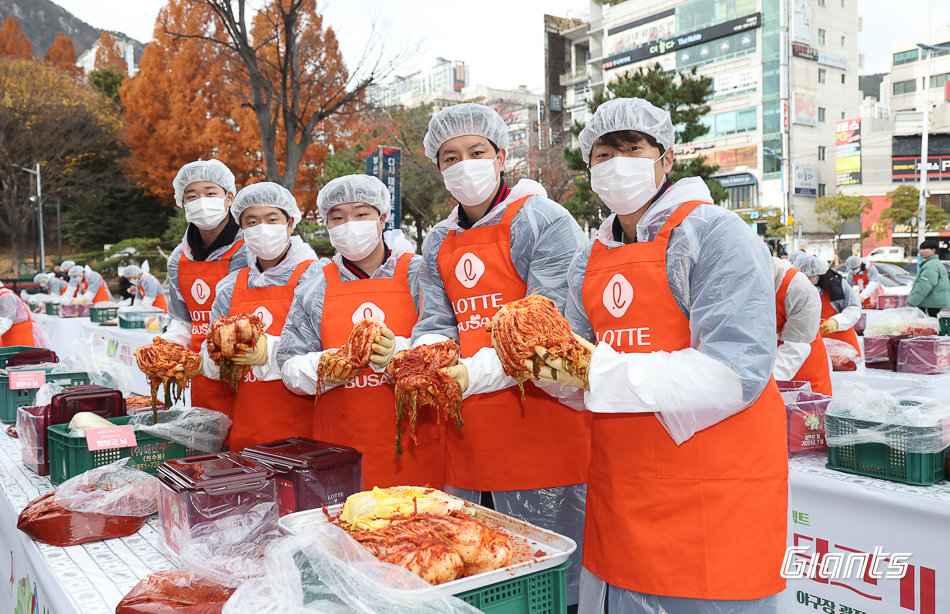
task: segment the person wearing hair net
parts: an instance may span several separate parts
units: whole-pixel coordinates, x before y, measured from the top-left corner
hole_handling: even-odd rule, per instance
[[[24,346],[31,347],[48,347],[48,342],[40,327],[31,317],[29,305],[14,292],[6,287],[0,281],[0,347]]]
[[[524,386],[525,401],[514,379],[506,376],[484,324],[491,321],[501,305],[537,292],[564,309],[567,294],[566,273],[571,254],[584,243],[583,232],[567,210],[549,198],[541,184],[524,178],[511,187],[503,175],[509,142],[508,127],[497,111],[480,104],[460,104],[445,108],[432,118],[423,142],[425,153],[440,170],[446,189],[460,204],[428,233],[422,249],[424,268],[419,281],[425,301],[412,335],[414,346],[451,339],[460,342],[461,364],[447,370],[463,390],[462,415],[465,427],[446,425],[446,488],[449,493],[477,502],[488,491],[497,510],[573,538],[579,546],[567,579],[569,604],[576,601],[589,451],[589,414],[575,412],[530,383]]]
[[[858,352],[858,356],[862,356],[860,344],[853,328],[862,315],[860,299],[857,292],[846,282],[842,276],[828,266],[826,261],[818,257],[806,254],[797,260],[797,266],[819,290],[821,302],[821,323],[818,331],[822,337],[841,340],[851,344]]]
[[[53,273],[58,277],[64,282],[68,282],[68,272],[71,267],[75,265],[75,261],[67,260],[58,265],[54,266]]]
[[[421,412],[417,424],[417,444],[404,439],[402,454],[397,457],[394,445],[393,410],[395,398],[391,379],[382,372],[397,350],[409,348],[409,340],[422,299],[417,284],[422,261],[399,231],[382,232],[391,213],[391,196],[383,182],[369,175],[348,175],[331,180],[317,193],[318,212],[329,228],[329,240],[337,251],[332,262],[322,267],[324,276],[298,288],[277,356],[285,385],[301,394],[321,393],[312,415],[312,437],[354,447],[361,451],[365,488],[405,485],[443,487],[444,423],[439,424],[434,414]],[[342,347],[355,324],[369,317],[380,319],[384,327],[374,342],[370,365],[358,374],[351,371],[342,363],[331,359],[330,374],[323,390],[318,390],[317,368],[325,352]]]
[[[37,276],[42,275],[46,277],[46,282],[42,284],[43,291],[53,296],[56,296],[64,294],[68,284],[60,277],[54,273],[44,273]]]
[[[167,312],[168,309],[163,287],[161,283],[155,276],[148,272],[144,272],[141,267],[134,265],[129,265],[122,270],[121,276],[129,280],[135,288],[136,296],[142,306],[159,308]]]
[[[779,573],[786,543],[787,483],[787,442],[784,405],[772,375],[776,346],[775,272],[767,247],[734,212],[713,204],[709,190],[700,177],[672,181],[674,130],[669,113],[642,99],[621,97],[601,104],[578,136],[584,161],[590,165],[591,187],[613,213],[603,222],[592,241],[575,255],[569,269],[567,316],[579,340],[593,350],[586,378],[567,375],[559,359],[540,359],[540,381],[583,390],[584,406],[593,412],[580,611],[708,613],[771,612],[786,583]]]
[[[877,290],[881,287],[880,278],[880,274],[876,266],[872,264],[865,258],[853,255],[847,258],[845,263],[847,272],[847,280],[850,285],[858,290],[862,305],[868,308],[876,308],[876,303],[871,304],[871,300]]]
[[[294,294],[299,285],[323,276],[311,246],[292,233],[301,219],[301,212],[292,193],[278,183],[260,182],[240,189],[229,212],[242,229],[250,265],[230,273],[218,284],[211,312],[211,322],[221,317],[253,314],[261,320],[264,330],[256,345],[234,359],[235,363],[252,367],[233,398],[233,423],[229,436],[230,449],[239,450],[254,444],[309,434],[314,406],[314,398],[290,392],[283,384],[276,356]],[[220,378],[216,355],[211,357],[206,341],[201,348],[205,376],[212,379]]]
[[[778,347],[773,372],[776,381],[807,381],[811,383],[812,391],[830,396],[832,392],[830,361],[822,338],[818,332],[821,316],[821,301],[818,291],[803,273],[792,266],[785,260],[774,258]]]
[[[73,299],[73,302],[81,302],[95,304],[101,302],[111,302],[112,298],[109,290],[102,275],[87,266],[75,265],[68,270],[69,280],[64,296]]]
[[[223,162],[212,159],[187,163],[180,169],[173,182],[176,205],[184,208],[188,225],[183,239],[169,257],[167,268],[169,287],[167,306],[171,321],[162,338],[199,351],[210,325],[216,285],[229,274],[247,266],[248,260],[240,227],[228,213],[236,192],[234,176]],[[230,415],[233,396],[220,381],[209,379],[200,374],[191,380],[189,388],[191,405],[217,410]]]
[[[788,261],[791,266],[795,267],[797,260],[800,256],[806,253],[802,250],[793,250],[788,257]]]

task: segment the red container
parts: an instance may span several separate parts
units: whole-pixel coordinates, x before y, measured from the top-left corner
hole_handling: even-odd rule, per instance
[[[6,365],[7,368],[11,367],[29,365],[48,363],[59,363],[58,356],[52,351],[48,349],[37,349],[19,352],[10,356],[7,360]]]
[[[832,397],[818,393],[800,392],[796,399],[786,401],[787,424],[789,453],[793,455],[801,452],[822,451],[827,449],[825,437],[824,414]]]
[[[950,371],[950,338],[933,335],[901,339],[898,344],[897,359],[897,371],[905,373],[930,374],[940,374]]]
[[[69,303],[60,305],[59,315],[61,318],[84,317],[89,317],[90,313],[90,305],[86,303],[82,303],[72,304]]]
[[[353,448],[302,437],[295,437],[246,447],[240,454],[272,469],[275,473],[279,491],[281,515],[345,502],[347,496],[362,491],[361,453]]]
[[[900,335],[886,335],[864,336],[864,360],[866,368],[870,368],[894,371],[897,371],[898,349],[901,340],[909,338],[913,336],[909,334],[904,334]]]
[[[273,503],[272,514],[266,514],[265,522],[276,524],[278,518],[276,481],[272,470],[234,452],[222,452],[165,461],[155,472],[161,484],[159,516],[165,542],[171,551],[179,555],[188,544],[192,527],[213,522],[224,530],[232,528],[227,519],[243,516],[261,503]],[[249,532],[258,530],[259,526],[245,528]],[[232,534],[228,541],[237,541]]]
[[[120,391],[101,386],[91,385],[71,386],[53,396],[49,405],[17,408],[17,429],[24,465],[43,477],[49,475],[49,462],[47,428],[51,425],[68,423],[79,412],[90,412],[106,418],[115,418],[125,415],[125,403]]]
[[[908,306],[907,305],[907,295],[880,295],[878,298],[878,309],[888,309]]]

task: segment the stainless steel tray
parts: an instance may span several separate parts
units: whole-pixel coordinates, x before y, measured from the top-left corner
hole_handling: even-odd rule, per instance
[[[539,554],[499,569],[448,582],[436,587],[447,594],[455,595],[530,574],[560,565],[576,550],[576,544],[572,539],[473,503],[465,501],[464,505],[466,513],[490,526],[526,540],[527,546],[523,549],[519,544],[515,553],[530,552]],[[279,519],[279,527],[287,534],[304,534],[308,528],[328,522],[323,509],[313,509],[289,514]],[[335,517],[341,512],[343,504],[327,507],[328,512]]]

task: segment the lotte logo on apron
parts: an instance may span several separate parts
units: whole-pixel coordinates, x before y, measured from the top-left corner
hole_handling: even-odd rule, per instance
[[[616,318],[622,317],[631,306],[634,293],[633,287],[623,275],[618,273],[613,276],[605,287],[603,294],[603,304],[610,314]]]
[[[467,288],[471,288],[475,286],[486,270],[485,263],[472,253],[465,253],[457,264],[455,270],[456,277],[463,287]]]
[[[193,297],[198,304],[203,305],[208,301],[211,296],[211,290],[208,284],[201,278],[196,279],[191,288],[191,293]]]
[[[274,317],[271,313],[265,306],[260,306],[251,314],[259,318],[262,323],[265,333],[270,327],[273,323]]]
[[[382,309],[372,302],[364,302],[356,308],[352,315],[351,320],[354,325],[362,320],[370,318],[376,318],[381,322],[385,322],[385,314]]]

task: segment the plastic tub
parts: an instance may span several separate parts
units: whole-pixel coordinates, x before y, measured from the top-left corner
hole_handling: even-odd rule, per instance
[[[89,316],[92,323],[101,323],[110,321],[116,318],[118,307],[116,306],[94,306],[90,308]]]
[[[15,354],[26,351],[39,350],[44,349],[31,346],[10,346],[6,347],[0,347],[0,369],[5,368],[10,357]]]
[[[234,452],[222,452],[166,461],[158,468],[156,475],[161,483],[159,513],[165,544],[177,555],[189,544],[191,527],[207,523],[228,524],[228,518],[242,516],[262,503],[273,503],[273,522],[277,520],[277,487],[272,470]]]
[[[273,470],[277,481],[280,500],[280,512],[282,516],[293,512],[318,508],[344,502],[348,496],[362,490],[361,453],[353,448],[302,437],[294,437],[247,447],[240,454]]]
[[[908,338],[899,340],[897,355],[897,372],[934,375],[950,371],[950,339],[934,335]]]
[[[159,330],[161,326],[161,317],[164,313],[163,310],[155,308],[134,308],[125,310],[119,309],[117,313],[120,328],[133,329]]]
[[[50,302],[45,304],[45,313],[48,315],[59,315],[60,307],[60,303],[56,302]]]
[[[866,368],[870,368],[894,371],[897,370],[898,349],[900,341],[912,337],[909,333],[901,335],[873,335],[864,337],[864,360]]]
[[[907,306],[907,295],[880,295],[878,298],[878,309],[889,309],[903,307]]]
[[[89,384],[89,375],[85,372],[76,372],[54,373],[49,372],[53,367],[24,366],[8,369],[6,373],[0,373],[0,421],[7,422],[15,422],[17,417],[17,408],[22,406],[33,405],[38,388],[10,389],[10,375],[19,372],[45,371],[45,383],[54,383],[66,387]]]
[[[61,306],[59,310],[59,315],[61,318],[84,317],[90,317],[90,305],[87,303],[66,303]]]

